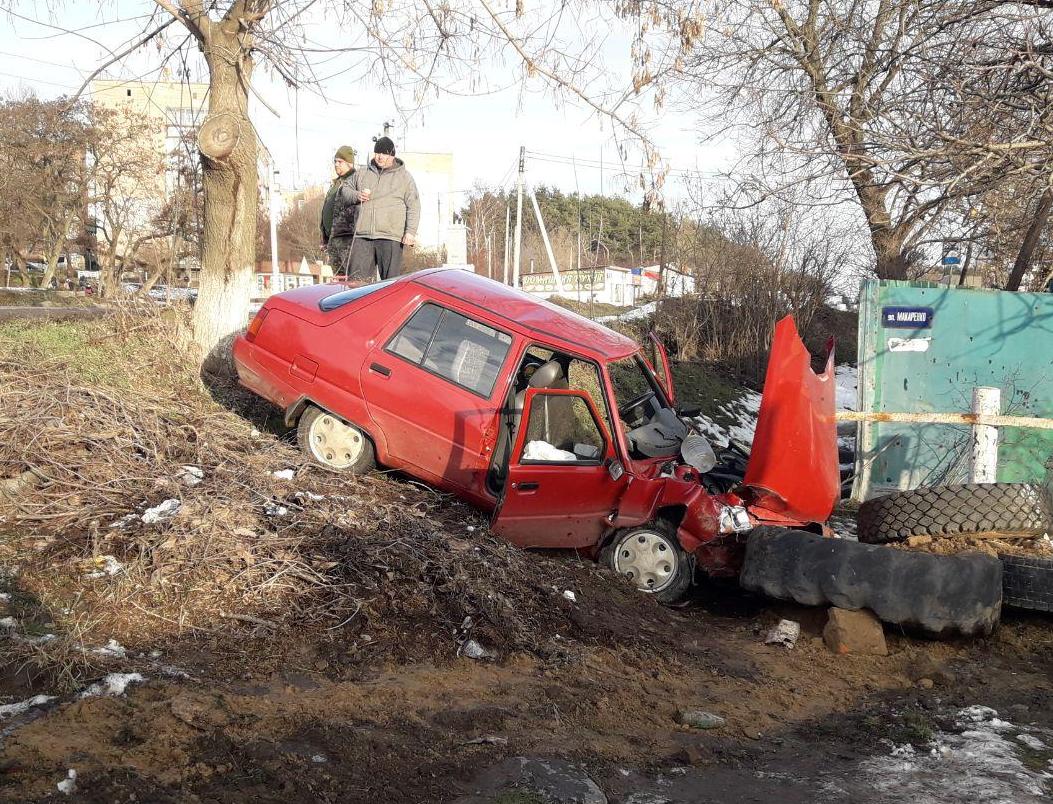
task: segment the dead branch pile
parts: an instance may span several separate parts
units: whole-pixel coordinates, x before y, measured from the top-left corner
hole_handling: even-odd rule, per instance
[[[95,321],[0,326],[0,561],[19,566],[21,586],[46,605],[59,629],[67,622],[91,623],[87,637],[118,639],[131,647],[170,634],[276,624],[369,635],[389,657],[451,656],[471,637],[495,649],[527,649],[542,655],[559,654],[565,640],[598,640],[617,627],[617,608],[627,617],[644,605],[628,588],[586,563],[556,561],[525,553],[488,536],[481,515],[423,486],[378,475],[352,479],[307,466],[289,439],[257,430],[243,414],[258,403],[230,394],[223,406],[201,386],[195,365],[177,345],[172,317],[140,312]],[[561,594],[568,588],[604,611],[584,617]],[[273,473],[293,469],[292,479]]]

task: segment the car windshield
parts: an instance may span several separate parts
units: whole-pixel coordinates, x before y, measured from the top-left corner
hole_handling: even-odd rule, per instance
[[[632,429],[650,421],[663,405],[650,372],[638,355],[608,363],[611,381],[613,386],[619,415],[627,429]]]
[[[681,421],[674,411],[666,407],[655,377],[638,354],[608,364],[607,368],[614,390],[618,415],[626,432],[633,458],[671,457],[678,454],[681,442],[687,431],[686,425]]]

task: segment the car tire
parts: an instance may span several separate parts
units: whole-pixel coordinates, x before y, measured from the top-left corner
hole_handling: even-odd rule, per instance
[[[660,524],[651,524],[619,531],[611,538],[599,553],[601,563],[633,581],[639,591],[654,595],[657,601],[666,605],[678,603],[686,596],[692,584],[694,568],[694,558],[682,548],[677,538],[667,526]]]
[[[299,446],[312,461],[331,470],[353,474],[364,474],[376,467],[374,446],[368,435],[361,429],[318,407],[309,406],[300,417],[297,428],[297,438]]]
[[[1002,597],[1002,563],[992,556],[977,553],[943,556],[820,536],[802,531],[760,526],[749,535],[740,583],[745,589],[776,598],[813,606],[828,605],[851,610],[868,609],[885,622],[919,630],[934,636],[990,634],[1000,617]]]
[[[1053,612],[1053,559],[1030,556],[999,554],[1003,567],[1003,604],[1016,608],[1047,612]]]
[[[1053,510],[1047,490],[1042,485],[995,483],[991,484],[968,484],[928,487],[890,494],[863,502],[858,512],[858,539],[871,545],[899,541],[918,535],[949,536],[961,534],[983,535],[993,533],[1016,534],[1040,534],[1053,529]]]

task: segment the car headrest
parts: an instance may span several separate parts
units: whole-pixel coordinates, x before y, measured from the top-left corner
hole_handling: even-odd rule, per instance
[[[558,361],[554,360],[550,360],[537,368],[528,381],[528,385],[533,388],[551,388],[562,376],[562,368]]]

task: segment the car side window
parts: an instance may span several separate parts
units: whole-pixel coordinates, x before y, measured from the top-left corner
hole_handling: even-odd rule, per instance
[[[578,396],[542,392],[536,394],[531,405],[520,463],[541,463],[596,464],[602,459],[605,443],[600,427],[584,399]]]
[[[388,346],[388,350],[416,364],[420,364],[423,358],[443,310],[435,304],[425,304],[413,315],[399,331]]]
[[[513,339],[510,335],[448,309],[432,304],[424,304],[403,326],[389,344],[388,350],[425,369],[485,397],[489,397]]]

